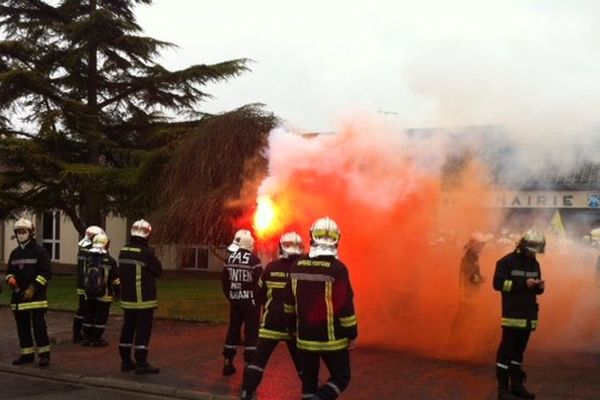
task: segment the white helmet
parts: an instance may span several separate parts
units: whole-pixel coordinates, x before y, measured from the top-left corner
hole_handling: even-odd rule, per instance
[[[524,248],[532,252],[542,254],[545,252],[545,246],[546,242],[543,233],[540,232],[534,229],[530,229],[525,232],[519,242],[519,247]]]
[[[283,234],[280,238],[280,250],[283,258],[287,258],[291,255],[301,255],[304,250],[303,242],[301,236],[295,232],[288,232]]]
[[[135,221],[132,226],[130,232],[131,232],[131,236],[135,236],[140,237],[146,239],[151,235],[152,229],[151,225],[146,221],[144,219],[140,219],[140,220]]]
[[[19,229],[25,229],[29,230],[32,234],[34,231],[34,227],[32,221],[24,218],[21,218],[15,222],[14,227],[14,231],[15,231]]]
[[[93,249],[89,250],[93,252],[106,253],[109,245],[109,239],[104,232],[96,234],[93,238],[92,243],[92,248]]]
[[[84,238],[77,244],[81,247],[86,247],[92,244],[92,240],[96,235],[101,234],[105,234],[104,230],[100,227],[95,225],[90,225],[92,226],[87,227],[84,236]]]
[[[32,221],[24,218],[21,218],[15,222],[14,227],[14,232],[17,239],[18,243],[23,244],[28,243],[33,236],[35,230]],[[27,233],[18,233],[17,230],[27,230]]]
[[[235,233],[234,238],[231,244],[227,248],[228,251],[233,252],[237,251],[241,248],[249,251],[253,251],[255,241],[250,231],[245,229],[240,229]]]
[[[328,217],[322,217],[324,218],[317,219],[310,228],[311,244],[311,248],[309,256],[313,257],[321,255],[333,255],[337,257],[337,249],[341,235],[340,229],[335,221]]]

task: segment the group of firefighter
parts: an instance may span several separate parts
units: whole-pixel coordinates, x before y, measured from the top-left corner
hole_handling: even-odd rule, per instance
[[[105,347],[108,343],[102,338],[108,318],[110,303],[120,297],[124,315],[119,345],[122,372],[134,370],[138,374],[148,374],[160,372],[147,362],[148,348],[152,326],[154,310],[157,306],[155,278],[161,275],[162,265],[147,242],[153,228],[143,219],[132,223],[130,242],[120,251],[118,263],[109,253],[109,238],[99,226],[91,226],[86,229],[84,237],[79,243],[77,274],[77,292],[79,303],[73,325],[73,341],[87,347]],[[11,364],[21,365],[35,362],[36,348],[41,368],[50,364],[50,346],[45,315],[48,306],[47,295],[47,286],[51,276],[51,262],[46,250],[36,242],[34,225],[29,219],[21,218],[15,222],[14,231],[18,246],[10,253],[5,281],[12,290],[10,306],[14,313],[20,345],[20,355]],[[132,349],[135,361],[132,359]]]
[[[223,291],[230,303],[230,319],[223,353],[224,359],[223,376],[235,374],[234,358],[239,345],[244,345],[244,366],[241,400],[254,399],[270,356],[279,342],[285,342],[302,385],[302,399],[325,400],[337,398],[348,386],[351,374],[349,350],[357,336],[357,322],[348,270],[338,256],[341,233],[335,221],[328,217],[317,219],[310,229],[310,246],[306,254],[300,234],[293,232],[284,233],[279,239],[279,257],[264,267],[254,251],[255,240],[249,230],[237,230],[224,265],[222,279]],[[146,220],[138,220],[131,226],[131,238],[121,251],[117,262],[108,253],[110,241],[103,230],[96,226],[89,227],[79,245],[78,264],[78,286],[79,306],[73,322],[73,340],[83,346],[102,347],[108,344],[102,337],[107,322],[110,303],[120,297],[124,315],[119,344],[122,371],[134,370],[139,374],[159,373],[147,361],[148,347],[157,300],[155,279],[161,275],[162,266],[148,242],[152,228]],[[536,299],[545,289],[536,255],[544,253],[545,239],[543,233],[532,229],[522,235],[514,250],[497,261],[492,287],[502,293],[502,337],[496,357],[496,374],[499,400],[532,399],[536,396],[525,388],[526,375],[522,368],[524,354],[531,332],[537,328],[538,306]],[[9,256],[6,283],[12,289],[11,308],[14,313],[20,344],[20,355],[12,364],[33,363],[37,347],[40,368],[50,364],[50,349],[45,314],[48,304],[46,294],[51,275],[50,260],[44,248],[35,243],[33,222],[22,218],[13,225],[18,245]],[[466,247],[462,268],[469,279],[480,282],[478,255],[485,242],[474,237]],[[331,376],[324,385],[319,385],[319,366],[322,359]],[[94,284],[93,265],[100,265],[102,284]]]

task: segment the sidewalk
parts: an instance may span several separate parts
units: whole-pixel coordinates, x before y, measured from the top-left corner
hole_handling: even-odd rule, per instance
[[[155,322],[150,348],[149,362],[162,369],[159,375],[143,376],[120,372],[117,344],[122,320],[112,316],[105,336],[110,344],[104,348],[85,348],[71,343],[72,314],[63,312],[49,312],[47,316],[50,334],[56,341],[52,349],[52,364],[47,370],[41,370],[35,365],[14,368],[9,362],[18,354],[18,343],[12,313],[7,307],[1,307],[0,315],[0,370],[7,370],[92,386],[110,387],[187,399],[218,400],[235,399],[239,393],[242,364],[241,356],[236,358],[237,373],[232,377],[221,377],[222,359],[221,355],[225,326],[161,320]],[[478,400],[495,398],[494,366],[488,359],[477,363],[467,363],[443,361],[379,349],[359,348],[352,352],[353,377],[349,388],[341,398],[350,400],[385,399]],[[600,349],[590,349],[589,353],[543,355],[533,351],[528,354],[529,387],[538,393],[538,398],[548,400],[591,400],[600,398],[600,381],[597,377],[600,366]],[[299,399],[300,386],[284,346],[279,346],[268,366],[259,394],[261,400]]]

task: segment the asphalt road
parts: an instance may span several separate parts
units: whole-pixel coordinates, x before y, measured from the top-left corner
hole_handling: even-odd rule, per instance
[[[27,376],[0,372],[0,399],[11,399],[62,400],[95,400],[100,399],[123,400],[147,400],[168,399],[168,397],[160,397],[131,392],[64,383],[51,380],[40,379]]]

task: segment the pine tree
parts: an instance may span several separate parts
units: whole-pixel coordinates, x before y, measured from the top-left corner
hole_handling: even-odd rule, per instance
[[[200,103],[210,96],[201,89],[206,83],[226,80],[247,71],[247,59],[236,59],[212,65],[193,65],[182,70],[170,71],[155,61],[160,51],[175,45],[144,36],[134,16],[134,7],[141,4],[150,5],[152,0],[0,0],[0,25],[3,30],[0,45],[0,211],[0,218],[16,210],[27,209],[38,211],[54,208],[64,212],[81,234],[89,224],[101,224],[102,216],[111,213],[132,217],[143,215],[151,208],[156,191],[155,178],[177,142],[204,115],[198,111]]]

